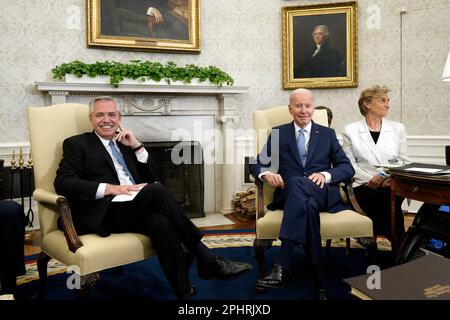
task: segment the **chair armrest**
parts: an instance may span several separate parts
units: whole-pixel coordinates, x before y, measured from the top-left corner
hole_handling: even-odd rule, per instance
[[[42,202],[50,204],[54,204],[57,205],[57,202],[58,200],[61,196],[53,192],[50,192],[41,188],[38,188],[34,190],[33,194],[33,198],[35,201]]]
[[[257,219],[263,218],[265,214],[264,209],[264,183],[263,181],[259,179],[255,179],[255,183],[258,193],[257,191],[258,196],[257,207]]]
[[[360,206],[356,198],[354,193],[353,186],[354,178],[352,178],[352,180],[344,183],[347,191],[348,196],[353,207],[355,211],[362,215],[367,216]]]
[[[72,218],[69,204],[66,198],[55,193],[45,190],[41,188],[37,188],[33,193],[33,199],[39,202],[57,205],[60,215],[62,223],[63,231],[70,251],[74,253],[81,247],[84,245],[79,238],[75,229]]]

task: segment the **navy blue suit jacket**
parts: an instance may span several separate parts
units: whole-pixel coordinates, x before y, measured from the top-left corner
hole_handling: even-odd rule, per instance
[[[250,165],[250,170],[253,177],[257,180],[259,174],[268,170],[281,175],[286,184],[291,177],[306,176],[324,171],[330,172],[332,181],[327,186],[328,208],[330,212],[337,212],[348,208],[342,201],[337,183],[350,180],[355,173],[353,167],[344,152],[338,141],[334,130],[317,124],[313,122],[312,124],[307,157],[305,166],[302,165],[296,143],[296,139],[294,122],[275,127],[262,151],[257,158],[257,163]],[[283,209],[285,194],[283,189],[277,188],[274,194],[274,201],[267,207],[272,210],[279,209]],[[276,138],[276,130],[278,131],[279,141],[279,149],[274,145]],[[272,160],[267,162],[267,156]]]

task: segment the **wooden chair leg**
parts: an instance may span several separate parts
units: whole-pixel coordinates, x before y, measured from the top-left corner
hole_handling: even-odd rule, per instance
[[[376,259],[377,249],[377,238],[378,237],[374,236],[370,244],[367,248],[367,261],[368,265],[372,265],[377,263]]]
[[[255,239],[254,242],[254,251],[255,257],[257,261],[259,272],[259,278],[261,279],[265,276],[266,272],[265,267],[265,251],[268,249],[272,247],[273,240],[259,239]],[[260,294],[265,293],[266,289],[262,287],[255,284],[255,293]]]
[[[81,287],[78,291],[78,296],[79,300],[89,300],[90,298],[90,289],[99,281],[100,277],[98,273],[94,273],[82,276],[81,277],[80,281],[81,283]]]
[[[265,266],[265,250],[266,250],[272,247],[272,244],[273,240],[259,239],[255,239],[254,242],[254,250],[255,258],[256,258],[259,270],[259,278],[263,278],[264,277],[266,273]]]
[[[332,239],[327,239],[326,242],[326,251],[325,251],[327,256],[331,255],[330,254],[330,252],[332,241]]]
[[[350,240],[351,240],[350,238],[346,238],[346,246],[345,255],[348,256],[350,251]]]
[[[37,264],[39,279],[39,286],[38,293],[32,298],[35,299],[43,299],[45,293],[47,281],[47,267],[48,263],[51,258],[50,256],[45,253],[41,251],[38,256],[37,260]]]

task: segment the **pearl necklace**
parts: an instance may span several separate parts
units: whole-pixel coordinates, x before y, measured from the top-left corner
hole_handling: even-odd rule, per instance
[[[380,131],[381,127],[381,125],[380,125],[376,128],[374,128],[374,129],[368,126],[369,130],[375,132],[376,132]]]
[[[377,132],[381,130],[382,123],[381,120],[379,125],[377,126],[379,127],[373,128],[372,129],[366,121],[367,126],[370,131]]]

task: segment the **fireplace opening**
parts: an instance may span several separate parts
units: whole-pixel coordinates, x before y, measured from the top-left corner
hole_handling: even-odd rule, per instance
[[[204,209],[204,180],[203,151],[200,143],[196,141],[185,141],[181,142],[171,141],[154,142],[145,142],[144,145],[147,150],[156,163],[158,169],[160,180],[171,192],[177,202],[181,207],[188,218],[197,218],[205,216]],[[172,161],[172,151],[178,160],[181,158],[185,161]]]

